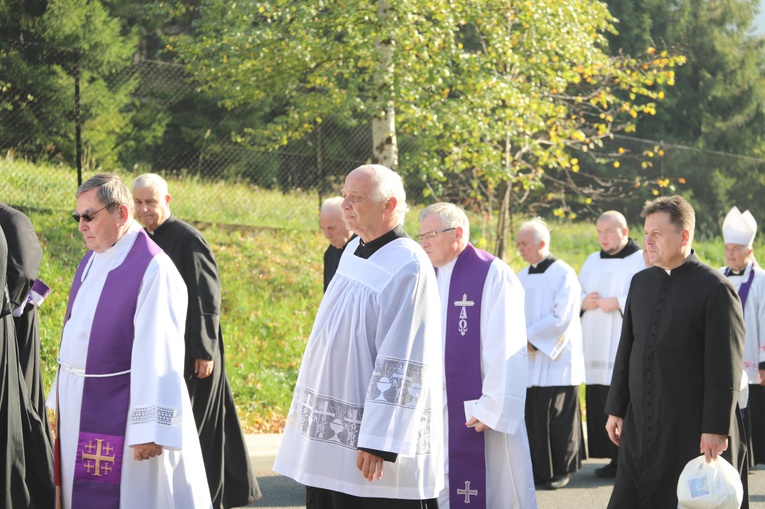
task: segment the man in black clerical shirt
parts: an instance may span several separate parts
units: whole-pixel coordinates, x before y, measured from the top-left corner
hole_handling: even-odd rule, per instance
[[[724,453],[734,466],[745,469],[740,432],[743,426],[737,407],[738,392],[743,368],[744,325],[740,301],[734,287],[724,275],[700,261],[691,248],[695,224],[695,213],[691,205],[680,196],[659,198],[647,203],[641,215],[645,219],[644,244],[652,267],[637,273],[632,279],[623,318],[623,325],[605,410],[609,415],[606,427],[612,441],[620,447],[615,484],[608,507],[614,509],[677,507],[677,481],[686,463],[702,453],[708,463]]]
[[[342,211],[342,206],[343,198],[341,196],[329,198],[322,203],[320,210],[320,226],[325,237],[329,240],[330,244],[327,248],[324,254],[324,272],[323,287],[325,292],[338,267],[340,259],[347,243],[355,236],[352,231],[349,230],[344,221]]]
[[[188,388],[199,437],[214,509],[244,506],[262,497],[257,482],[251,470],[249,458],[225,369],[223,340],[220,325],[221,290],[216,261],[208,244],[199,231],[171,214],[169,206],[171,199],[166,181],[156,174],[144,174],[134,180],[133,189],[136,217],[157,244],[166,252],[178,269],[187,287],[189,297],[185,333],[186,353],[184,376]]]

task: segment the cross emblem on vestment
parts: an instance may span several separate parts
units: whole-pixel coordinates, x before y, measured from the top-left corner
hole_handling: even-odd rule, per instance
[[[94,469],[93,475],[97,476],[101,476],[102,472],[107,475],[111,472],[115,459],[115,455],[108,456],[107,454],[113,451],[112,446],[108,443],[102,448],[103,439],[96,439],[96,446],[90,440],[81,453],[85,468],[90,472]],[[84,450],[91,452],[95,449],[95,454],[88,454]],[[88,460],[95,460],[95,464],[94,462]]]
[[[470,504],[470,496],[478,496],[478,490],[471,490],[470,487],[471,481],[465,481],[465,489],[456,489],[458,495],[465,495],[465,501],[464,499],[465,504]]]
[[[462,307],[464,311],[465,306],[466,307],[470,307],[474,306],[474,301],[469,301],[468,302],[466,292],[463,296],[461,301],[455,301],[454,304],[455,306]]]
[[[458,329],[461,335],[465,336],[467,329],[467,318],[466,307],[470,307],[474,306],[475,302],[467,300],[467,295],[468,294],[464,293],[461,301],[455,301],[454,305],[462,308],[460,312],[458,324]]]

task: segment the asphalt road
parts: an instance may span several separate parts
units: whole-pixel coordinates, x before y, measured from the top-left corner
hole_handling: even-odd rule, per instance
[[[305,492],[303,486],[288,478],[276,474],[271,471],[273,456],[278,448],[280,437],[276,435],[269,436],[257,435],[248,437],[248,445],[263,496],[261,500],[250,507],[281,509],[305,509]],[[582,470],[572,476],[572,480],[566,488],[553,491],[541,490],[537,491],[538,509],[589,509],[606,508],[612,489],[612,481],[595,476],[594,470],[605,464],[606,460],[594,459],[584,461]],[[749,474],[750,509],[765,509],[765,467],[760,466]]]

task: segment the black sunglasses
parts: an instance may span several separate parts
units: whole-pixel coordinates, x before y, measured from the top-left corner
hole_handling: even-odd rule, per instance
[[[78,225],[81,219],[86,222],[90,222],[93,220],[93,216],[99,212],[105,209],[111,205],[106,205],[100,209],[95,211],[91,213],[80,214],[76,213],[76,212],[72,214],[72,218]]]

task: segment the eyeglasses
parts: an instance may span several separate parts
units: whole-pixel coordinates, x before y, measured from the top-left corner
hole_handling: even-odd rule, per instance
[[[109,207],[112,204],[110,204],[103,207],[102,208],[91,213],[86,213],[81,215],[76,212],[72,214],[72,217],[75,222],[79,224],[81,219],[87,222],[91,222],[96,214],[101,211]]]
[[[434,238],[437,234],[457,229],[455,227],[451,227],[444,229],[415,235],[415,239],[419,244],[424,240],[430,240]]]

